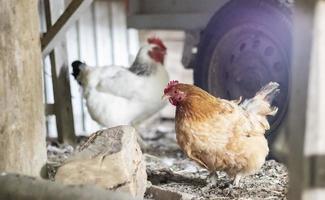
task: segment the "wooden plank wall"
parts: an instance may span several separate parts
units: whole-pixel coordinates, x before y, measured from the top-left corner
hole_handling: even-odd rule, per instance
[[[126,26],[126,15],[124,1],[95,1],[83,14],[76,24],[69,28],[66,35],[66,45],[68,53],[67,57],[69,65],[75,60],[81,60],[92,66],[101,66],[115,64],[128,66],[135,56],[138,50],[139,46],[138,32],[135,30],[128,30]],[[76,135],[88,135],[102,127],[92,120],[88,112],[82,97],[82,90],[74,78],[70,75],[70,84],[73,109],[74,125]],[[53,103],[53,96],[51,75],[49,67],[49,62],[46,57],[44,60],[44,71],[45,97],[47,103]],[[47,121],[48,135],[51,137],[56,137],[57,133],[54,116],[48,116]],[[66,7],[70,0],[54,0],[63,2]],[[64,7],[58,8],[63,13]],[[41,19],[43,14],[40,9]],[[69,74],[73,73],[72,72],[71,66]]]

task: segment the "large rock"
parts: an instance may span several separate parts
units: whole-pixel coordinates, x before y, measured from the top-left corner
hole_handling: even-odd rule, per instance
[[[145,166],[145,162],[140,148],[137,142],[137,133],[134,128],[127,126],[121,126],[105,130],[99,131],[90,136],[89,140],[81,146],[79,151],[74,155],[63,165],[59,168],[55,177],[55,181],[59,181],[65,184],[94,184],[107,189],[130,193],[133,196],[143,198],[146,187],[147,177]]]

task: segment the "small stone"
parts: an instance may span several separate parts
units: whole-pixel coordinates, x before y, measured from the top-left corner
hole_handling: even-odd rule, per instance
[[[151,196],[156,200],[190,200],[195,199],[195,196],[185,193],[181,192],[177,192],[162,188],[161,187],[152,185],[151,187],[147,189],[146,194],[147,192],[147,196]]]
[[[147,177],[144,158],[138,143],[137,142],[137,133],[133,127],[127,126],[120,126],[99,131],[91,135],[88,140],[80,147],[79,151],[73,155],[59,168],[54,180],[70,185],[93,184],[111,190],[130,193],[134,197],[143,198],[146,187]]]

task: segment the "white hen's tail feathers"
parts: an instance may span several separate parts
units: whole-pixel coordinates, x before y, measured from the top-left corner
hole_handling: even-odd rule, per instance
[[[280,92],[279,85],[278,83],[274,82],[270,82],[258,91],[254,97],[250,99],[244,101],[240,106],[246,110],[246,111],[265,116],[269,115],[273,116],[277,113],[278,109],[277,107],[273,106],[271,106],[272,102],[276,95]]]

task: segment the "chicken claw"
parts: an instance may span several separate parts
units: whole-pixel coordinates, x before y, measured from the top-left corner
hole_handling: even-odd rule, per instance
[[[207,177],[207,185],[203,188],[201,189],[204,191],[206,191],[216,186],[218,177],[218,174],[215,172],[210,172],[210,173]]]
[[[234,179],[233,182],[233,186],[238,187],[241,185],[239,183],[242,176],[241,174],[237,174]]]

